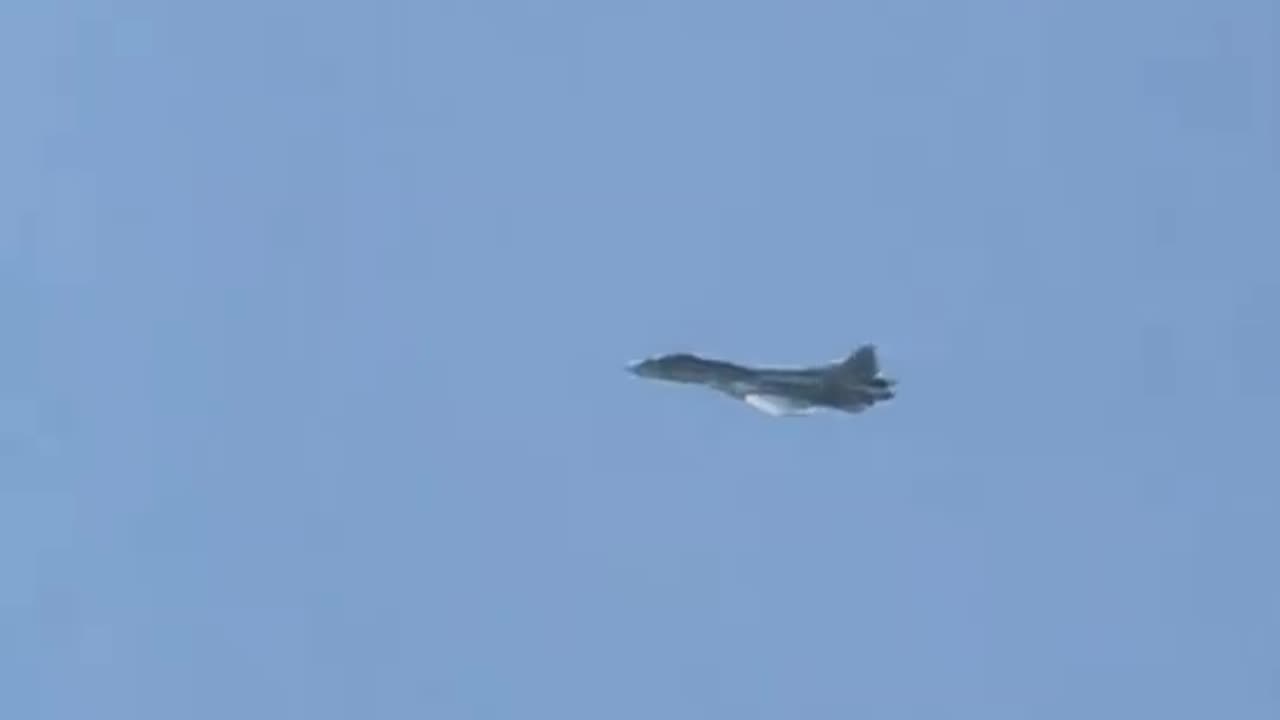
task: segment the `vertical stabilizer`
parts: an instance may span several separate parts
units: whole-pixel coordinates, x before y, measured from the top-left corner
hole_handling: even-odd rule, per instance
[[[863,381],[873,380],[880,372],[875,345],[868,344],[860,347],[848,356],[838,367],[839,372],[848,377]]]

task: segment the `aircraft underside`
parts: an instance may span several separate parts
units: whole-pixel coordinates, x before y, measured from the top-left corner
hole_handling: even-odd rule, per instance
[[[713,386],[764,413],[775,416],[809,415],[821,409],[838,410],[854,413],[862,411],[879,399],[870,388],[840,385],[811,380],[789,380],[783,381],[771,380],[733,383]]]
[[[742,396],[742,400],[757,410],[773,416],[807,415],[816,411],[818,407],[812,404],[783,396],[752,393]]]

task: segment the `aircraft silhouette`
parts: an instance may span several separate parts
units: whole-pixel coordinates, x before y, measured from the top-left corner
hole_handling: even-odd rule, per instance
[[[876,404],[895,397],[894,387],[898,381],[881,376],[875,345],[867,344],[858,348],[842,361],[805,368],[755,368],[721,360],[704,358],[688,353],[675,353],[647,359],[631,364],[627,369],[638,377],[681,383],[699,384],[729,395],[771,415],[806,415],[823,408],[857,414]]]

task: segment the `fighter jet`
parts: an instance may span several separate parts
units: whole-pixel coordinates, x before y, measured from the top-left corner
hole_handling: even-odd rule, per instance
[[[703,385],[745,402],[760,411],[775,416],[806,415],[822,409],[859,413],[879,402],[892,399],[897,381],[881,376],[875,345],[865,344],[843,359],[829,364],[805,368],[753,368],[721,360],[704,358],[688,353],[675,353],[638,361],[628,366],[630,372],[642,378]]]

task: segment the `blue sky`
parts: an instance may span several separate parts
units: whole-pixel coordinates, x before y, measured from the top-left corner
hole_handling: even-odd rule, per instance
[[[612,718],[1272,719],[1280,715],[1280,464],[1276,460],[1280,295],[1280,10],[1269,0],[783,2],[219,2],[18,0],[1,9],[0,322],[9,340],[0,356],[0,716],[36,718]],[[776,420],[706,391],[643,382],[622,372],[637,357],[679,349],[775,365],[839,358],[862,342],[877,342],[900,397],[863,415]]]

